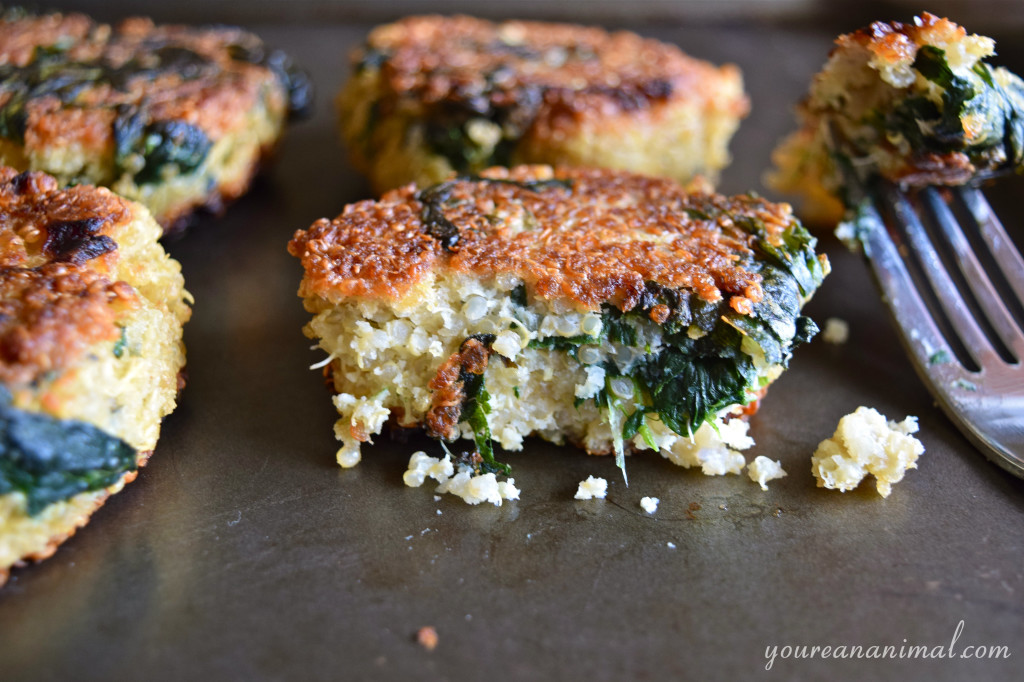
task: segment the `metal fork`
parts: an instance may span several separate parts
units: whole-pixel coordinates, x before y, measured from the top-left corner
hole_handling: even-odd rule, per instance
[[[992,461],[1018,477],[1024,478],[1024,318],[1024,261],[978,187],[940,188],[930,187],[908,193],[881,181],[872,183],[858,203],[856,230],[871,268],[917,372],[950,419]],[[964,229],[980,236],[987,249],[974,248]],[[962,227],[953,208],[966,218]]]

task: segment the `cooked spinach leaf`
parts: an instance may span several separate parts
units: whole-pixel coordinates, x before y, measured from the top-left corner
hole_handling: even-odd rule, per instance
[[[525,308],[528,304],[527,294],[525,284],[519,284],[510,292],[510,299],[513,304],[521,308]]]
[[[485,472],[509,474],[512,469],[509,465],[496,460],[493,453],[492,438],[487,416],[491,410],[489,403],[489,395],[482,381],[474,397],[466,399],[463,408],[462,419],[468,422],[474,433],[474,442],[478,453],[483,460],[479,466]]]
[[[193,171],[203,163],[212,145],[211,141],[200,128],[179,120],[154,121],[146,126],[135,147],[144,160],[144,166],[135,173],[135,181],[139,184],[160,182],[163,170],[170,166],[176,166],[180,174],[186,174]]]
[[[118,340],[115,344],[112,351],[114,356],[119,359],[123,357],[127,347],[126,327],[120,327],[120,335]]]
[[[1012,74],[1001,80],[996,79],[987,65],[979,61],[972,69],[973,78],[967,75],[957,75],[949,65],[944,50],[927,44],[919,49],[913,66],[922,76],[942,89],[941,102],[936,102],[922,95],[906,97],[884,115],[879,116],[876,123],[884,134],[891,132],[903,136],[916,153],[936,153],[965,152],[976,166],[988,172],[998,171],[1002,167],[1019,166],[1024,159],[1024,82]],[[965,122],[969,122],[970,131],[965,128]]]
[[[465,123],[458,123],[442,121],[430,121],[424,128],[424,138],[429,147],[436,153],[445,157],[456,173],[469,173],[493,166],[512,166],[511,157],[515,142],[503,137],[492,146],[482,144],[476,140],[467,132]]]
[[[595,344],[599,343],[599,337],[588,335],[577,335],[570,337],[549,336],[541,339],[532,339],[527,346],[530,348],[547,349],[565,352],[575,352],[581,344]]]
[[[457,173],[472,173],[494,165],[510,166],[519,140],[533,121],[543,101],[543,90],[537,85],[519,85],[514,92],[502,92],[503,97],[493,97],[502,88],[500,84],[507,76],[507,68],[500,66],[485,74],[482,87],[468,93],[460,93],[438,103],[427,113],[424,134],[425,141],[433,152],[446,158]],[[499,137],[492,142],[482,142],[469,134],[469,126],[474,119],[492,123]]]
[[[494,456],[491,433],[487,417],[490,412],[489,395],[486,389],[483,373],[477,374],[462,367],[459,374],[459,380],[462,385],[463,398],[461,403],[459,421],[466,421],[473,431],[476,450],[482,460],[478,467],[485,472],[502,473],[507,474],[512,470],[508,465],[497,461]],[[477,341],[488,349],[492,346],[496,337],[492,334],[477,334],[467,337],[463,344],[472,339]]]
[[[13,407],[11,393],[5,388],[0,386],[0,494],[18,491],[26,495],[29,515],[36,515],[52,503],[68,499],[78,493],[100,489],[116,483],[124,473],[137,469],[137,452],[125,442],[87,423],[73,420],[60,420],[44,414],[29,412]]]
[[[677,434],[686,435],[693,433],[703,422],[714,418],[718,411],[732,404],[744,404],[748,401],[747,390],[756,386],[757,372],[750,357],[737,351],[730,356],[726,355],[705,357],[687,355],[674,348],[668,348],[657,356],[646,361],[637,369],[635,376],[650,397],[650,411],[657,413],[662,423]]]

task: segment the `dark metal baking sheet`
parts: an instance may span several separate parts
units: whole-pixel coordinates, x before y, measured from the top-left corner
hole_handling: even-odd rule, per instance
[[[365,34],[365,26],[253,26],[311,70],[321,96],[313,119],[293,127],[273,168],[222,218],[206,218],[168,248],[182,263],[197,305],[187,331],[189,383],[148,467],[49,561],[15,571],[0,595],[0,680],[358,679],[752,679],[760,675],[783,679],[1020,679],[1017,660],[1024,655],[1024,484],[984,460],[944,418],[907,364],[862,262],[824,239],[835,270],[807,310],[819,321],[834,315],[850,322],[850,341],[839,347],[816,340],[801,350],[751,423],[757,445],[748,454],[780,458],[789,475],[763,492],[744,476],[706,477],[649,454],[629,459],[630,486],[625,488],[611,460],[531,439],[523,452],[508,455],[523,499],[497,509],[402,486],[401,477],[409,453],[430,443],[378,441],[355,470],[334,465],[333,412],[301,327],[308,318],[295,294],[301,272],[284,247],[292,232],[366,195],[366,186],[349,168],[337,143],[330,100],[343,79],[344,52]],[[829,48],[831,36],[821,31],[740,25],[641,29],[715,62],[734,61],[743,68],[754,109],[732,145],[735,159],[722,184],[730,192],[758,189],[773,143],[791,127],[790,109]],[[817,443],[858,405],[872,406],[894,419],[917,414],[926,451],[916,469],[883,501],[868,483],[846,495],[815,488],[808,461]],[[766,652],[793,645],[949,647],[963,622],[955,647],[1008,645],[1009,660],[776,658],[768,672]],[[607,501],[575,502],[576,483],[592,473],[611,481]],[[414,642],[420,626],[434,626],[440,641],[431,653]],[[662,499],[656,514],[646,516],[637,505],[643,495]],[[1012,200],[1000,206],[1011,223],[1024,213]],[[1022,186],[1013,183],[1002,192],[1011,200]]]

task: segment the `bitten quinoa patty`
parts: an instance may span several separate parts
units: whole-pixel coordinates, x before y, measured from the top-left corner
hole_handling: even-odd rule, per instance
[[[308,107],[311,91],[307,78],[293,68],[284,53],[268,51],[257,36],[231,27],[201,28],[156,25],[144,18],[131,18],[114,27],[94,22],[82,14],[33,15],[10,10],[0,22],[0,162],[21,170],[41,170],[53,175],[64,185],[84,183],[105,186],[148,207],[166,231],[184,224],[195,209],[205,207],[215,210],[245,192],[263,157],[270,152],[282,133],[288,115]]]
[[[865,179],[876,174],[902,186],[959,185],[980,175],[1016,169],[1024,165],[1024,81],[1006,69],[989,65],[983,60],[995,54],[993,39],[971,34],[953,22],[924,12],[912,24],[876,22],[864,29],[840,37],[821,72],[814,76],[808,96],[798,109],[799,129],[780,144],[773,157],[777,169],[767,180],[778,190],[802,196],[799,214],[807,221],[835,224],[843,212],[841,163]]]
[[[173,410],[185,360],[181,327],[191,314],[180,268],[158,245],[161,229],[144,207],[103,189],[84,185],[61,190],[56,179],[41,173],[0,168],[0,585],[6,579],[10,566],[50,556],[59,544],[86,523],[91,513],[133,477],[156,446],[162,417]]]
[[[527,435],[577,443],[593,454],[615,452],[619,460],[628,449],[655,449],[682,466],[697,465],[714,474],[740,470],[745,460],[735,449],[750,445],[743,418],[788,363],[793,347],[815,333],[815,326],[799,312],[827,272],[827,259],[813,254],[814,241],[785,206],[748,196],[726,198],[707,190],[618,171],[521,166],[509,170],[498,168],[419,190],[411,185],[347,207],[335,220],[323,219],[295,235],[288,248],[306,269],[299,291],[314,318],[304,330],[327,352],[338,412],[339,463],[349,467],[360,460],[360,448],[390,420],[401,426],[422,425],[430,436],[443,440],[472,439],[478,471],[506,470],[492,455],[492,439],[508,450],[520,449]]]
[[[617,168],[684,181],[699,173],[712,180],[728,162],[727,144],[749,107],[739,70],[733,65],[718,67],[687,56],[677,47],[633,34],[572,25],[516,21],[494,23],[467,17],[412,17],[376,28],[352,58],[354,73],[337,99],[341,131],[355,163],[379,193],[411,181],[423,186],[446,179],[451,173],[474,173],[491,166],[536,163]]]

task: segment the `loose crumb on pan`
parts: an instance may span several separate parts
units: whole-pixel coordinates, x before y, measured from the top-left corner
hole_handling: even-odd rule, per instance
[[[909,416],[899,423],[891,421],[872,408],[862,406],[840,420],[834,435],[820,443],[812,458],[812,472],[819,486],[844,492],[855,488],[869,472],[876,478],[876,488],[881,496],[889,497],[891,486],[901,480],[908,469],[915,468],[917,459],[925,451],[922,443],[910,434],[918,432],[917,417]]]
[[[514,486],[514,477],[500,482],[493,473],[475,474],[469,466],[462,464],[456,466],[447,454],[444,459],[431,457],[422,451],[417,451],[411,456],[408,467],[402,479],[408,487],[420,487],[428,477],[438,481],[437,493],[449,493],[460,497],[469,504],[475,505],[485,501],[500,507],[505,500],[519,500],[520,490]]]
[[[432,651],[437,647],[439,639],[435,628],[431,626],[425,626],[418,629],[416,637],[417,641],[422,647],[428,651]]]
[[[603,478],[596,478],[591,475],[585,480],[580,482],[574,499],[579,500],[589,500],[594,498],[605,499],[607,491],[607,480]]]
[[[847,342],[849,335],[849,326],[847,322],[839,318],[832,317],[826,320],[824,331],[822,335],[823,340],[827,343],[840,345]]]
[[[641,508],[648,514],[654,514],[658,507],[660,501],[659,498],[651,497],[643,497],[640,502]]]
[[[767,490],[767,481],[782,478],[788,474],[783,470],[780,461],[771,459],[764,456],[757,456],[747,467],[748,474],[751,480],[759,484],[762,490]]]

